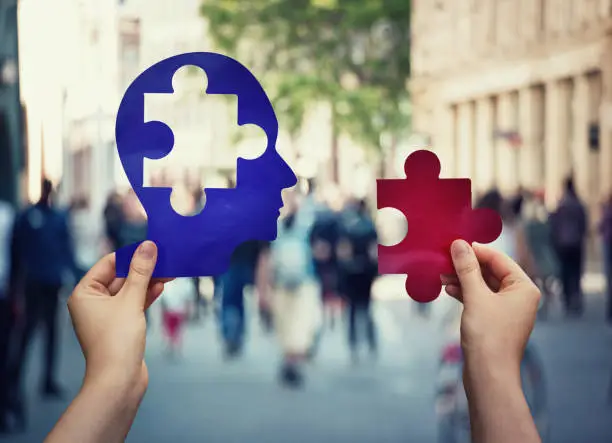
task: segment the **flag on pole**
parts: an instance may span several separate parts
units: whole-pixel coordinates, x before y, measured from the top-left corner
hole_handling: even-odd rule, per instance
[[[497,130],[494,134],[494,138],[500,138],[507,141],[513,148],[518,148],[522,146],[522,138],[520,134],[516,131],[505,131]]]

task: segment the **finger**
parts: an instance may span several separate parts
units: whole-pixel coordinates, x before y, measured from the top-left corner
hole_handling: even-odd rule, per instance
[[[157,256],[157,247],[152,241],[145,241],[138,247],[133,256],[130,266],[129,272],[124,285],[120,292],[121,293],[129,294],[129,297],[134,299],[139,305],[144,307],[146,296],[153,271],[155,267]]]
[[[492,248],[477,244],[474,244],[474,252],[478,257],[478,259],[487,270],[493,278],[500,282],[500,290],[512,286],[530,281],[530,279],[520,266],[508,256]]]
[[[454,285],[450,284],[452,285],[447,285],[445,288],[446,293],[461,303],[463,303],[463,297],[461,289],[462,288],[458,285]]]
[[[125,278],[116,278],[109,286],[108,288],[111,296],[115,295],[120,291],[123,286],[125,282]]]
[[[443,285],[455,284],[459,284],[458,276],[449,274],[444,274],[442,275],[441,276],[441,280]]]
[[[109,286],[109,291],[112,296],[116,295],[120,291],[123,286],[125,282],[125,278],[116,278]],[[149,285],[149,289],[154,284],[158,282],[164,283],[164,284],[174,280],[174,278],[162,278],[158,279],[152,279]]]
[[[483,273],[484,279],[490,289],[495,292],[498,292],[500,288],[500,281],[488,272],[483,271]]]
[[[468,243],[462,240],[455,240],[451,246],[451,252],[453,263],[462,291],[463,295],[476,293],[486,286],[481,271],[480,265],[473,250]]]
[[[109,293],[108,287],[112,282],[115,277],[115,254],[112,253],[105,256],[96,263],[85,275],[78,284],[78,286],[90,294],[108,295]],[[80,291],[74,291],[78,293]]]
[[[484,280],[491,289],[497,292],[500,286],[500,282],[493,276],[486,266],[487,264],[479,261],[481,268],[481,272]],[[442,274],[441,278],[443,285],[460,285],[458,278],[456,274]],[[477,259],[479,258],[477,255]]]
[[[148,290],[145,302],[145,309],[147,309],[160,297],[163,292],[165,284],[161,281],[157,281],[152,284]]]

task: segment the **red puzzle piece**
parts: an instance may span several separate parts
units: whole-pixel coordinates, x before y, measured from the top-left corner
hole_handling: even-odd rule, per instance
[[[410,297],[419,302],[431,302],[439,296],[442,288],[440,274],[454,274],[450,252],[451,243],[458,238],[469,242],[490,243],[500,236],[502,229],[502,220],[496,212],[486,209],[473,210],[471,204],[471,181],[467,179],[440,179],[440,161],[433,152],[425,150],[414,151],[406,160],[404,168],[407,179],[397,179],[377,180],[377,191],[378,209],[393,207],[404,213],[408,222],[408,234],[399,244],[389,247],[378,245],[379,270],[380,274],[407,274],[406,290]]]

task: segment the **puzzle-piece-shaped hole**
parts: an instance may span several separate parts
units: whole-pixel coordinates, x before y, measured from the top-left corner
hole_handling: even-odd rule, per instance
[[[245,125],[239,126],[242,137],[237,144],[237,153],[239,158],[250,159],[254,159],[260,157],[265,152],[267,145],[267,137],[264,130],[259,126],[252,124],[243,124]],[[235,119],[230,120],[232,121],[237,121],[237,114]]]
[[[398,209],[390,207],[386,207],[378,210],[376,214],[375,221],[378,233],[379,233],[379,243],[384,246],[394,246],[400,243],[405,238],[408,233],[408,222],[405,215]]]
[[[197,203],[193,192],[184,185],[175,185],[171,194],[170,201],[172,208],[179,214],[185,216],[189,216],[194,215],[196,208]],[[205,199],[204,195],[202,198]]]
[[[183,215],[194,215],[193,211],[186,211],[185,197],[183,189],[178,189],[183,172],[196,166],[208,169],[205,173],[206,182],[201,186],[212,188],[232,188],[231,181],[218,176],[210,180],[216,169],[226,175],[235,177],[236,172],[237,158],[254,159],[262,155],[267,148],[267,137],[262,128],[251,124],[238,126],[238,100],[227,101],[227,97],[206,94],[208,79],[204,70],[196,66],[186,65],[177,70],[172,78],[173,94],[145,94],[144,121],[148,123],[158,142],[160,138],[167,139],[168,151],[147,153],[144,163],[144,185],[148,187],[173,187],[171,205],[176,212]],[[151,179],[164,173],[168,175],[161,183]],[[198,205],[203,208],[205,204],[205,193]],[[175,172],[174,177],[169,176],[168,172]]]

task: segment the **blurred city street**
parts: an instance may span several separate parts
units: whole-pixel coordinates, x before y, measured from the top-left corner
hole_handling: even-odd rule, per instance
[[[484,0],[287,1],[129,0],[0,0],[0,436],[0,443],[42,442],[80,389],[86,364],[66,308],[67,293],[103,255],[117,251],[113,274],[120,277],[138,243],[155,241],[159,252],[155,276],[187,276],[164,284],[162,298],[150,309],[146,357],[151,382],[127,442],[314,443],[468,443],[471,417],[487,423],[465,399],[462,374],[465,348],[492,355],[485,367],[499,379],[510,362],[489,345],[461,347],[457,302],[446,294],[430,305],[417,305],[406,295],[405,275],[377,275],[402,269],[424,285],[408,285],[411,298],[430,301],[438,290],[429,277],[452,272],[442,268],[454,239],[485,241],[518,264],[545,295],[554,294],[550,309],[542,309],[521,361],[522,389],[542,443],[612,443],[612,0],[536,1]],[[518,324],[532,325],[503,309],[500,316],[482,315],[504,340],[496,342],[480,330],[462,343],[502,343],[517,361],[520,344],[509,346],[507,330],[524,339]],[[513,443],[526,440],[515,437],[511,406],[483,378],[471,383],[508,410],[505,426],[489,421]],[[504,292],[509,278],[493,260],[480,262],[489,292]],[[472,209],[495,211],[502,218],[498,231],[488,225]],[[94,326],[71,310],[77,328],[109,329],[107,319]],[[531,321],[537,292],[524,285],[525,304]],[[335,310],[339,318],[319,331],[320,319]],[[472,291],[462,281],[461,289],[442,275],[449,291]],[[199,319],[202,298],[216,303]],[[114,296],[122,285],[112,282],[103,295]],[[77,420],[93,439],[92,423]],[[88,361],[122,361],[94,358],[85,343]],[[59,437],[60,442],[86,439]]]
[[[309,367],[307,383],[302,391],[284,390],[276,381],[279,357],[274,336],[263,333],[252,308],[246,353],[241,360],[224,362],[217,338],[217,327],[213,317],[209,315],[199,324],[188,327],[182,358],[178,361],[168,360],[164,354],[157,311],[153,312],[148,345],[147,359],[150,375],[149,389],[127,442],[246,442],[410,442],[427,443],[436,441],[436,418],[434,408],[434,390],[439,351],[445,335],[441,325],[444,314],[453,302],[449,297],[436,301],[428,318],[419,316],[412,303],[399,297],[388,297],[378,302],[375,310],[381,333],[381,353],[378,363],[364,359],[360,365],[352,366],[346,347],[343,323],[324,336],[320,354]],[[607,406],[605,389],[612,367],[612,330],[603,324],[603,296],[593,293],[588,297],[585,315],[579,320],[565,320],[557,303],[549,320],[539,323],[533,336],[544,360],[548,389],[553,443],[579,442],[604,443],[612,441],[612,405]],[[41,402],[37,396],[41,349],[38,341],[32,349],[28,378],[31,425],[27,433],[0,440],[14,443],[42,441],[68,402]],[[78,390],[85,364],[66,315],[63,311],[63,337],[60,379],[73,395]],[[397,289],[396,282],[390,282],[385,289]]]

